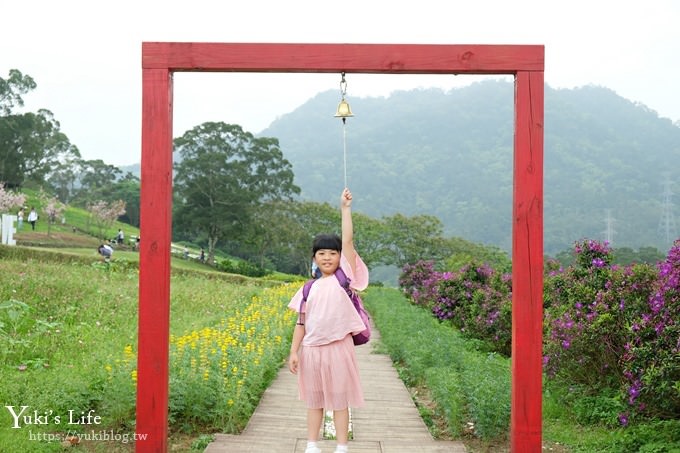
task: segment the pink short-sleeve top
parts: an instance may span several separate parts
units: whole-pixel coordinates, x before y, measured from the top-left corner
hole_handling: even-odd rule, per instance
[[[365,327],[351,300],[334,275],[326,277],[321,277],[312,285],[306,302],[303,308],[305,327],[305,335],[302,341],[303,346],[319,346],[343,339],[349,334],[355,334],[363,331]],[[354,274],[345,256],[341,255],[340,266],[350,281],[350,286],[356,290],[364,290],[368,285],[369,276],[367,267],[357,253]],[[302,288],[300,288],[293,297],[288,306],[292,310],[299,311],[302,298]]]

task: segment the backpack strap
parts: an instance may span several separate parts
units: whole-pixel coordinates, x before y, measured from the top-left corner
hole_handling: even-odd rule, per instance
[[[345,290],[350,297],[352,296],[353,291],[350,287],[350,284],[351,280],[347,277],[345,273],[342,269],[341,267],[338,267],[334,274],[339,283]]]
[[[316,280],[317,279],[311,279],[306,281],[303,287],[302,292],[302,298],[300,304],[297,325],[301,325],[304,326],[304,314],[302,310],[305,303],[306,303],[311,287]]]

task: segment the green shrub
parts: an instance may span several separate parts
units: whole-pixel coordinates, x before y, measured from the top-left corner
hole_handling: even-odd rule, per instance
[[[608,451],[619,453],[637,452],[652,453],[676,453],[680,452],[680,420],[666,420],[641,424],[637,426],[632,426],[622,431],[620,436],[613,440]]]
[[[432,317],[429,311],[411,304],[395,289],[372,288],[366,293],[365,302],[381,334],[381,340],[393,361],[399,364],[403,381],[412,386],[425,385],[436,399],[438,413],[443,414],[448,423],[448,431],[455,436],[471,429],[474,435],[486,439],[504,435],[509,427],[510,405],[510,372],[508,359],[495,354],[489,354],[482,351],[480,342],[462,337],[450,324],[442,322]]]
[[[586,390],[582,390],[577,392],[572,392],[573,397],[570,403],[574,416],[579,423],[586,425],[603,425],[609,427],[618,427],[620,423],[619,418],[620,414],[626,410],[626,404],[621,399],[620,393],[615,390],[608,389],[600,392],[594,395],[588,395]]]
[[[243,275],[253,277],[263,277],[271,272],[266,269],[243,260],[233,260],[227,259],[218,262],[216,267],[221,271],[229,273]]]

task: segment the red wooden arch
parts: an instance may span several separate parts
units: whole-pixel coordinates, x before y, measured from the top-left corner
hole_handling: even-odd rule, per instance
[[[514,141],[512,257],[512,393],[511,436],[512,452],[541,452],[542,410],[543,180],[544,59],[544,47],[540,45],[466,45],[199,43],[145,42],[142,47],[143,89],[142,111],[141,232],[139,292],[139,314],[137,412],[136,433],[147,434],[146,440],[137,440],[137,452],[166,452],[168,432],[168,385],[172,156],[172,74],[183,71],[306,73],[452,74],[513,74],[515,78],[515,130]]]

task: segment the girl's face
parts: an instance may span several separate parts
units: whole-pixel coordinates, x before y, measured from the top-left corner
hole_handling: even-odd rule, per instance
[[[339,266],[340,262],[340,252],[336,250],[330,249],[318,249],[314,256],[314,260],[324,276],[332,275],[336,271]]]

